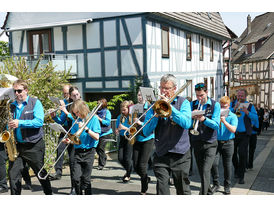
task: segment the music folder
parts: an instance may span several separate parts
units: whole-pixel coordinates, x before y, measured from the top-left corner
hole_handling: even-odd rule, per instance
[[[143,104],[135,104],[129,107],[129,114],[132,114],[136,112],[139,114],[144,112],[143,109],[144,111],[143,106]]]
[[[61,132],[67,134],[67,131],[62,127],[63,126],[57,123],[50,123],[49,126],[51,129],[57,132]]]
[[[192,117],[197,115],[201,115],[205,114],[205,110],[198,110],[196,111],[192,111]]]
[[[221,116],[223,116],[227,117],[229,113],[230,110],[228,109],[221,109]]]

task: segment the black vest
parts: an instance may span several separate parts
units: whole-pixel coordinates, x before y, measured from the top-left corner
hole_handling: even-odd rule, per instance
[[[155,130],[155,140],[156,152],[158,156],[162,156],[169,152],[174,153],[184,154],[189,150],[190,146],[188,131],[188,129],[185,129],[178,125],[174,122],[172,121],[172,117],[167,118],[163,118],[159,117],[158,123]],[[183,102],[186,101],[184,97],[179,97],[178,96],[177,101],[174,101],[170,104],[173,106],[178,110],[180,111],[180,108]]]
[[[199,121],[197,130],[199,133],[200,134],[196,136],[190,134],[192,141],[199,140],[205,141],[207,142],[211,142],[211,143],[217,140],[217,130],[215,130],[207,126],[202,122],[200,122]],[[207,105],[207,107],[205,111],[205,117],[212,119],[213,111],[214,113],[215,104],[216,102],[212,99],[210,98],[212,104],[211,105]],[[198,108],[198,104],[196,104],[198,100],[194,100],[192,106],[192,111]]]
[[[22,137],[25,142],[35,143],[39,141],[44,135],[43,127],[39,127],[41,128],[23,128],[19,129],[21,130]],[[37,99],[35,98],[29,97],[28,102],[25,106],[19,119],[20,120],[31,120],[34,118],[33,114],[33,110],[35,106]],[[13,105],[11,105],[11,111],[13,115],[15,112],[15,106]],[[16,133],[14,133],[14,134],[16,138]]]

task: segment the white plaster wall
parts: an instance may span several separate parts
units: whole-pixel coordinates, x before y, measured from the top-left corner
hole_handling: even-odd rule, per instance
[[[116,21],[114,20],[110,20],[112,21],[104,21],[104,47],[107,47],[116,46]]]
[[[132,56],[129,50],[122,50],[121,53],[121,60],[122,76],[131,75],[137,75],[136,69],[134,64],[133,61]]]
[[[68,50],[72,50],[83,49],[82,31],[82,25],[76,25],[74,26],[68,26],[67,35],[67,48]]]
[[[55,27],[53,28],[54,38],[54,47],[55,51],[62,51],[63,49],[63,33],[61,27]]]
[[[105,75],[106,77],[113,76],[118,76],[118,72],[117,59],[117,51],[105,51]]]
[[[12,41],[13,49],[13,53],[19,53],[21,38],[21,33],[23,32],[19,31],[16,31],[12,32]]]
[[[95,81],[97,82],[86,82],[86,88],[102,88],[102,82],[101,82]]]
[[[87,57],[88,63],[88,77],[101,77],[101,54],[99,53],[89,53]]]
[[[137,18],[129,18],[125,20],[126,22],[127,27],[129,32],[131,41],[133,45],[140,44],[142,44],[142,25],[141,18],[139,17]]]
[[[93,22],[89,24],[87,24],[86,28],[87,36],[86,34],[87,38],[87,48],[90,49],[95,48],[99,48],[100,46],[100,32],[99,23],[97,22]]]

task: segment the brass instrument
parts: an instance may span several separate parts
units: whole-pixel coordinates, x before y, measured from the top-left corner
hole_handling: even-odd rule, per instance
[[[83,125],[76,133],[72,134],[70,134],[70,132],[74,125],[78,123],[79,117],[77,118],[60,142],[57,146],[55,150],[50,154],[48,158],[45,162],[41,169],[39,170],[38,174],[38,178],[43,180],[47,178],[51,171],[62,156],[70,144],[67,144],[67,145],[62,152],[59,157],[50,167],[47,173],[43,176],[41,176],[41,173],[48,163],[52,158],[61,144],[64,139],[68,138],[75,144],[81,144],[80,136],[84,130],[86,126],[97,112],[101,106],[103,104],[101,103],[93,109],[87,116],[86,120],[85,120]]]
[[[199,135],[199,131],[197,130],[199,122],[199,120],[195,119],[195,121],[193,123],[194,126],[192,127],[195,127],[191,130],[190,131],[191,134],[197,136]],[[201,105],[201,101],[203,100],[200,100],[198,106],[198,110],[200,110],[201,111],[203,107],[203,105]]]
[[[248,108],[249,104],[250,103],[240,103],[238,107],[237,108],[235,113],[237,117],[241,117],[242,113],[241,115],[241,109],[244,107]]]
[[[56,112],[59,110],[60,110],[60,106],[57,107],[59,108],[51,109],[47,110],[47,111],[44,116],[44,122],[49,123],[53,123],[56,122],[52,119],[51,114],[51,113]],[[74,102],[71,102],[65,105],[64,106],[66,107],[72,104]]]
[[[18,156],[18,152],[16,146],[16,141],[15,141],[13,129],[9,129],[4,131],[0,134],[0,141],[1,143],[5,143],[5,147],[8,155],[9,161],[13,162]],[[5,109],[2,110],[6,110],[8,115],[8,122],[12,120],[13,119],[12,114],[10,110],[10,103],[11,99],[9,100],[4,100],[2,101],[6,102],[6,106],[2,106],[2,102],[0,107]],[[5,123],[4,127],[6,125]]]
[[[170,105],[175,98],[188,87],[191,83],[191,81],[186,81],[186,83],[167,101],[162,100],[158,100],[153,104],[130,126],[127,132],[126,130],[124,133],[125,138],[127,139],[131,142],[133,138],[135,138],[141,131],[151,120],[151,119],[157,115],[161,117],[167,117],[171,116],[172,110],[171,106]],[[154,114],[146,123],[142,125],[142,126],[139,130],[135,130],[133,129],[132,133],[130,132],[131,130],[135,125],[150,109],[153,109],[155,113]],[[127,133],[129,130],[129,135],[128,137]]]

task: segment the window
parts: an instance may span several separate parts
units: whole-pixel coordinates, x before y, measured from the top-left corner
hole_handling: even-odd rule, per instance
[[[252,76],[253,70],[252,63],[250,63],[249,66],[249,75]]]
[[[253,43],[252,46],[252,54],[255,53],[255,43]]]
[[[165,58],[169,58],[169,28],[164,26],[162,26],[161,38],[162,48],[161,47],[162,51],[162,57]]]
[[[204,78],[204,83],[208,90],[207,84],[208,86],[207,82],[207,78]]]
[[[200,49],[199,53],[200,57],[200,61],[203,61],[204,55],[204,38],[202,37],[200,37],[200,48],[198,49]]]
[[[186,53],[187,51],[186,56],[187,60],[191,60],[192,58],[192,53],[191,38],[191,34],[187,34],[186,37],[186,41],[187,49]]]
[[[211,91],[211,98],[214,98],[214,77],[210,77],[210,83],[211,87],[210,85]]]
[[[51,41],[51,34],[50,29],[44,29],[46,30],[42,30],[30,31],[28,32],[29,46],[29,52],[34,58],[38,58],[40,55],[41,54],[48,53],[52,52]]]
[[[214,47],[213,40],[210,40],[210,61],[213,61],[214,59]]]

